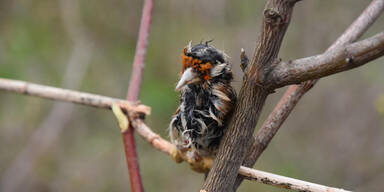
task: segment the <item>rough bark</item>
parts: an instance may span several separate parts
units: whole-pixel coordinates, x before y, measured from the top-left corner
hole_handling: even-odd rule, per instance
[[[285,93],[277,105],[258,131],[254,138],[255,138],[253,143],[249,150],[243,165],[247,167],[253,167],[253,166],[264,150],[268,145],[281,126],[295,107],[303,95],[311,89],[315,85],[318,80],[312,80],[310,81],[304,82],[299,85],[291,85]],[[380,16],[384,9],[384,0],[373,0],[362,13],[344,32],[326,51],[331,51],[336,48],[353,42],[362,36],[377,19]],[[243,180],[243,176],[239,176],[236,180],[234,187],[234,191],[239,187]]]
[[[291,84],[297,84],[307,80],[313,80],[343,71],[349,70],[358,67],[384,55],[384,31],[372,37],[349,45],[336,48],[332,51],[327,52],[323,54],[286,62],[280,62],[268,76],[264,83],[275,88],[282,87]]]
[[[241,164],[250,145],[250,140],[255,127],[258,121],[260,113],[269,92],[270,91],[260,86],[258,82],[268,73],[276,60],[284,35],[289,24],[293,8],[297,0],[270,0],[267,4],[264,13],[264,17],[262,31],[256,46],[256,50],[251,63],[246,71],[245,78],[240,92],[238,101],[227,131],[224,137],[217,156],[204,184],[203,189],[209,192],[216,192],[231,191]]]

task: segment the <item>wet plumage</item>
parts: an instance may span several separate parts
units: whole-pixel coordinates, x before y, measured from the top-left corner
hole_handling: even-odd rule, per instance
[[[230,66],[224,53],[211,46],[206,43],[201,43],[192,47],[190,43],[185,49],[182,56],[183,60],[182,75],[175,89],[181,92],[180,104],[170,123],[170,134],[171,140],[176,146],[179,151],[184,152],[188,151],[195,155],[202,157],[207,156],[214,156],[217,150],[224,132],[236,100],[235,92],[230,84],[233,78]]]

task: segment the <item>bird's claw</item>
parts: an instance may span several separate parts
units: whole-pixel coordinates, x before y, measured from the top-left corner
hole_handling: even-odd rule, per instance
[[[197,160],[190,161],[192,162],[188,162],[190,165],[191,169],[197,172],[202,173],[207,173],[209,171],[213,164],[213,160],[215,159],[208,157],[204,157],[200,159],[196,161]]]
[[[177,163],[181,163],[183,160],[183,158],[181,154],[177,148],[175,147],[177,146],[173,146],[173,148],[171,150],[170,155],[173,160]]]
[[[174,145],[170,152],[170,155],[173,160],[177,163],[181,163],[183,161],[187,161],[190,166],[191,169],[197,172],[201,173],[205,173],[209,171],[213,164],[213,160],[215,160],[211,157],[201,157],[195,153],[188,151],[183,152],[179,150]]]

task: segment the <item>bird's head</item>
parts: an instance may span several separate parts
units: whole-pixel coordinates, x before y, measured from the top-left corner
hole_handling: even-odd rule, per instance
[[[176,90],[179,90],[186,85],[191,84],[203,83],[212,79],[217,75],[219,70],[223,69],[227,64],[225,57],[226,57],[224,53],[211,46],[207,44],[211,41],[206,41],[208,42],[198,44],[193,46],[192,47],[191,42],[184,48],[182,56],[182,72],[180,80],[176,86]]]

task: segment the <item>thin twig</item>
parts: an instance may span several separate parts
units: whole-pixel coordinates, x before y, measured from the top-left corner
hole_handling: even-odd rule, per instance
[[[314,86],[318,80],[313,80],[302,83],[299,85],[291,85],[272,112],[265,121],[262,126],[255,135],[255,140],[249,150],[247,157],[243,163],[244,166],[253,167],[253,166],[261,154],[268,145],[281,126],[287,118],[298,102],[305,93],[310,90],[310,88]],[[355,41],[362,36],[381,14],[384,8],[384,0],[373,0],[369,5],[362,13],[331,46],[326,51],[330,51],[335,48]],[[242,183],[242,178],[238,177],[234,187],[236,189]]]
[[[134,102],[138,100],[142,82],[143,71],[145,62],[145,58],[147,51],[148,41],[153,11],[153,7],[154,3],[153,0],[145,0],[143,8],[139,33],[131,76],[130,82],[127,95],[127,100]],[[140,172],[137,154],[136,149],[136,145],[134,135],[134,131],[132,126],[128,125],[129,126],[126,131],[123,132],[123,139],[126,157],[130,178],[131,188],[133,192],[144,192],[143,184]]]
[[[245,176],[262,183],[280,187],[281,188],[290,189],[298,191],[313,192],[349,192],[343,189],[335,188],[334,188],[317,184],[299,180],[266,172],[253,169],[245,167],[241,166],[243,167],[240,167],[239,174]]]
[[[58,101],[70,102],[84,105],[89,106],[98,107],[104,109],[110,109],[109,105],[116,103],[122,102],[128,105],[133,105],[131,109],[133,114],[138,112],[143,113],[143,110],[136,111],[135,106],[130,102],[124,100],[86,93],[51,87],[48,87],[49,89],[53,89],[57,92],[48,96],[47,98],[47,94],[42,94],[41,92],[47,89],[47,86],[40,85],[34,84],[33,92],[38,94],[27,94],[29,93],[21,90],[19,86],[15,87],[14,86],[21,82],[16,80],[2,79],[0,77],[0,90],[2,90],[33,96],[35,96],[47,99],[52,99]],[[148,142],[155,148],[170,156],[174,147],[170,142],[164,139],[159,135],[152,131],[152,129],[145,124],[142,119],[132,119],[131,124],[136,132]],[[239,171],[239,174],[244,176],[248,179],[257,181],[262,183],[264,181],[258,178],[266,178],[263,180],[269,180],[278,182],[282,183],[287,181],[284,180],[280,180],[273,177],[265,176],[265,174],[260,174],[258,173],[266,173],[264,172],[253,171],[252,174],[248,173],[249,168],[242,166]],[[66,95],[69,91],[70,98],[78,98],[82,97],[85,100],[97,100],[98,103],[102,103],[102,105],[97,105],[95,106],[95,102],[74,102],[73,100],[64,98],[62,95]],[[42,87],[44,88],[36,91],[36,87]],[[23,82],[21,83],[30,85],[30,83]],[[145,108],[148,108],[143,105],[139,105]],[[272,183],[264,183],[267,184],[272,185]],[[8,84],[7,87],[3,85]]]
[[[23,81],[15,80],[0,78],[0,90],[4,90],[16,93],[34,96],[60,101],[68,102],[90,106],[94,107],[101,108],[111,109],[112,104],[117,103],[121,103],[125,107],[127,111],[135,113],[139,113],[150,114],[150,108],[144,105],[138,104],[134,102],[130,102],[125,100],[114,98],[93,94],[65,89],[48,86],[31,83]]]

